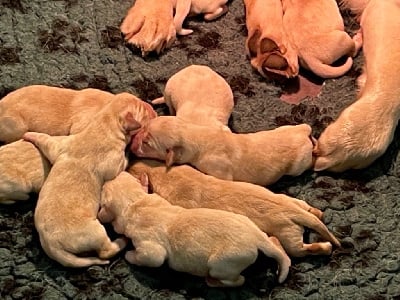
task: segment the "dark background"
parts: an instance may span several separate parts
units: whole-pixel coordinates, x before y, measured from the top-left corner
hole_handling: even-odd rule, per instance
[[[277,285],[275,273],[276,264],[263,256],[245,272],[247,282],[241,289],[213,289],[206,286],[203,279],[171,271],[166,267],[154,269],[131,266],[126,263],[122,255],[114,259],[111,265],[103,267],[95,266],[85,269],[67,269],[48,258],[41,249],[33,224],[34,196],[30,201],[7,207],[0,207],[0,299],[247,299],[400,299],[400,232],[398,223],[400,212],[399,198],[400,187],[397,132],[393,143],[385,155],[370,167],[361,171],[338,174],[307,172],[296,178],[284,178],[270,188],[276,192],[283,192],[306,201],[325,212],[324,222],[342,240],[343,248],[335,250],[331,257],[308,257],[294,260],[288,279],[283,284]],[[271,129],[281,125],[307,123],[312,126],[316,137],[338,114],[355,99],[355,79],[362,63],[362,55],[358,57],[352,70],[344,77],[325,81],[321,95],[313,99],[307,99],[297,106],[287,104],[279,100],[282,86],[276,82],[265,80],[252,69],[243,49],[246,36],[243,2],[234,0],[229,4],[229,12],[217,21],[206,23],[199,18],[191,19],[186,25],[194,30],[193,35],[178,38],[173,47],[159,57],[153,56],[143,59],[140,54],[124,44],[119,31],[119,25],[132,2],[127,0],[46,1],[42,0],[0,0],[0,97],[17,88],[32,84],[44,84],[78,89],[92,87],[114,92],[130,91],[147,101],[161,95],[167,79],[185,66],[192,64],[206,64],[222,75],[231,86],[235,97],[235,107],[230,124],[235,132],[250,132]],[[356,27],[348,13],[343,11],[348,31],[352,32]],[[167,112],[163,105],[156,108],[160,114]]]

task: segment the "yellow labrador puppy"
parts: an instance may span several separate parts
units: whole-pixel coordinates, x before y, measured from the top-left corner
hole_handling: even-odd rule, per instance
[[[315,151],[316,159],[314,168],[316,171],[325,170],[340,172],[350,169],[360,169],[368,166],[384,153],[393,139],[394,133],[400,117],[400,77],[392,75],[397,73],[400,68],[400,40],[397,35],[400,30],[400,8],[399,1],[393,0],[370,0],[366,6],[361,17],[361,27],[363,42],[363,52],[365,59],[364,72],[361,76],[361,89],[357,101],[341,112],[337,120],[328,126],[322,133],[317,143]]]
[[[229,212],[204,208],[190,209],[172,205],[166,200],[156,194],[148,194],[137,179],[123,171],[116,179],[108,182],[104,185],[101,203],[101,209],[97,217],[103,222],[112,222],[115,231],[132,239],[135,249],[127,252],[125,257],[131,263],[142,266],[159,267],[166,261],[172,269],[206,278],[208,285],[231,287],[243,285],[245,279],[240,272],[256,261],[258,250],[278,261],[278,281],[282,282],[286,279],[291,261],[276,238],[269,237],[252,222],[247,217]],[[145,186],[147,180],[147,176],[142,176]]]
[[[263,231],[269,235],[277,237],[288,254],[295,257],[301,257],[307,255],[330,255],[332,250],[332,243],[336,246],[340,246],[339,242],[321,221],[323,213],[318,209],[310,206],[304,201],[281,194],[275,194],[263,187],[243,182],[235,182],[218,179],[212,176],[206,175],[187,165],[175,166],[168,169],[161,162],[153,160],[142,160],[134,162],[127,171],[138,178],[144,174],[148,175],[150,186],[153,191],[167,200],[172,204],[188,208],[202,208],[219,209],[229,211],[247,216]],[[327,242],[304,243],[303,239],[304,227],[309,228],[319,233]]]
[[[352,39],[344,30],[344,23],[337,4],[335,0],[282,0],[283,8],[283,24],[285,32],[288,34],[290,42],[297,51],[299,60],[301,66],[311,71],[322,78],[331,78],[338,77],[349,71],[352,65],[353,61],[352,57],[356,55],[361,45],[361,39]],[[330,65],[343,56],[347,56],[347,60],[343,65],[335,67]]]
[[[44,181],[48,174],[51,167],[50,163],[32,143],[20,140],[0,147],[0,204],[11,204],[21,200],[28,200],[30,192],[38,193],[43,185]]]
[[[311,127],[305,124],[293,126],[283,126],[272,130],[243,134],[237,134],[214,128],[187,123],[174,116],[162,116],[151,120],[149,127],[149,134],[144,137],[139,133],[133,140],[131,149],[137,156],[165,160],[168,165],[189,163],[204,173],[223,179],[248,182],[264,186],[275,182],[284,175],[297,176],[313,166],[312,152],[314,147],[311,137]]]
[[[119,99],[131,98],[136,100],[136,97],[128,93],[122,93],[116,95],[96,89],[88,89],[78,90],[40,85],[33,85],[18,89],[5,96],[0,102],[0,141],[8,143],[20,139],[25,132],[30,131],[45,133],[52,135],[67,135],[81,131],[90,121],[93,115],[98,112],[115,97]],[[150,105],[145,102],[144,107],[156,117],[156,114]]]
[[[153,100],[152,104],[166,103],[169,109],[171,115],[175,115],[185,121],[200,125],[215,126],[230,131],[227,125],[234,106],[234,99],[232,91],[228,83],[217,73],[207,66],[199,65],[190,65],[170,77],[166,84],[163,97]]]
[[[105,264],[109,263],[108,259],[120,251],[126,244],[125,239],[117,239],[112,242],[107,235],[105,229],[97,219],[102,187],[105,181],[113,179],[126,168],[127,162],[125,155],[125,149],[133,134],[149,119],[148,112],[141,101],[137,99],[122,101],[114,99],[97,114],[84,130],[74,135],[53,137],[43,133],[28,132],[24,134],[23,138],[34,143],[44,154],[53,165],[51,170],[40,192],[34,216],[35,225],[39,235],[42,247],[49,257],[68,267],[84,267],[96,264]],[[83,257],[77,255],[93,251],[97,252],[98,257]],[[140,123],[132,117],[141,114]]]
[[[263,77],[268,77],[269,72],[275,73],[289,78],[297,76],[299,71],[298,55],[296,51],[289,41],[287,34],[283,28],[283,9],[281,0],[244,0],[246,11],[246,24],[248,35],[246,42],[246,51],[252,65]]]

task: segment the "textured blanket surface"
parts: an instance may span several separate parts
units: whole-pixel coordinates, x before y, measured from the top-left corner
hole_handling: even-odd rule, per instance
[[[0,208],[0,299],[306,299],[400,299],[400,228],[398,224],[400,215],[400,162],[398,156],[398,131],[394,141],[384,156],[367,169],[339,174],[307,172],[296,178],[284,178],[270,188],[276,192],[282,192],[306,201],[325,212],[324,222],[342,240],[343,248],[335,250],[331,257],[310,257],[294,259],[288,279],[282,284],[277,285],[275,273],[276,265],[266,257],[260,257],[255,264],[245,271],[246,282],[243,287],[235,289],[208,289],[203,279],[172,271],[165,266],[154,269],[137,267],[128,264],[121,255],[115,258],[109,266],[94,266],[87,269],[72,270],[64,268],[46,256],[41,247],[33,223],[34,197],[25,203]],[[250,132],[271,129],[281,125],[307,123],[311,125],[316,136],[347,106],[353,102],[356,94],[354,81],[360,70],[362,55],[358,56],[352,70],[342,78],[326,80],[319,97],[304,100],[300,105],[291,105],[278,100],[283,88],[280,84],[263,78],[252,69],[245,53],[244,45],[246,34],[243,3],[239,0],[233,0],[226,15],[213,22],[204,22],[199,18],[191,19],[186,25],[195,31],[192,35],[178,38],[172,47],[159,57],[151,56],[143,59],[138,51],[124,45],[118,26],[132,2],[128,0],[47,1],[43,0],[1,0],[0,5],[0,97],[17,88],[32,84],[45,84],[79,89],[93,87],[114,92],[129,91],[148,101],[161,95],[167,79],[185,66],[192,64],[204,64],[211,67],[225,78],[231,86],[235,97],[235,106],[230,123],[234,132]],[[343,11],[349,33],[357,27]],[[166,107],[162,106],[156,108],[160,114],[167,113]],[[309,239],[316,239],[311,233]]]

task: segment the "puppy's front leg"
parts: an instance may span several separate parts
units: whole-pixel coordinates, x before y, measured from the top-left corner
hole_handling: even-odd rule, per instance
[[[125,257],[128,262],[140,266],[155,267],[159,267],[163,264],[167,257],[167,252],[165,248],[161,245],[150,241],[146,241],[134,246],[137,248],[135,250],[127,251]]]
[[[51,136],[47,134],[34,132],[28,132],[23,135],[23,139],[27,141],[31,142],[41,150],[41,151],[52,164],[54,164],[54,162],[58,157],[61,151],[61,143],[69,137],[63,136]]]

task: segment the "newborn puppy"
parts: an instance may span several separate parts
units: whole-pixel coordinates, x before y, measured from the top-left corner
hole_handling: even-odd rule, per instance
[[[33,192],[38,193],[44,182],[44,181],[48,174],[51,166],[49,162],[33,144],[22,140],[20,140],[0,147],[0,204],[12,204],[20,200],[29,200],[29,193]]]
[[[200,208],[219,209],[229,211],[247,216],[251,220],[263,231],[269,235],[277,237],[288,254],[295,257],[301,257],[307,255],[330,255],[332,250],[332,244],[340,246],[339,241],[334,237],[320,220],[323,214],[319,209],[310,206],[304,201],[281,194],[275,194],[265,188],[245,182],[235,182],[218,179],[212,176],[206,175],[187,165],[175,166],[168,169],[161,162],[153,160],[136,161],[128,168],[128,172],[138,178],[144,174],[148,176],[152,191],[160,195],[172,204],[188,208]],[[317,232],[329,242],[317,242],[308,244],[303,241],[304,226]]]
[[[159,98],[152,101],[153,104],[166,103],[171,114],[176,116],[185,121],[200,125],[212,126],[216,126],[229,131],[228,121],[233,109],[234,104],[232,91],[229,85],[222,77],[207,66],[197,65],[191,65],[181,70],[175,74],[167,81],[164,92],[164,97]]]
[[[116,95],[96,89],[84,89],[79,91],[70,89],[46,86],[42,85],[33,85],[24,87],[10,93],[0,101],[0,141],[9,143],[20,139],[25,132],[30,131],[45,133],[55,136],[62,135],[67,135],[81,131],[90,121],[92,116],[103,108],[108,103],[116,97],[121,99],[128,98],[137,99],[133,94],[123,93]],[[146,103],[145,107],[149,112],[153,111],[155,118],[156,114],[150,105]]]
[[[291,261],[276,238],[269,237],[252,222],[247,217],[229,212],[204,208],[188,209],[172,205],[167,201],[156,194],[147,194],[139,182],[132,176],[127,173],[121,173],[117,178],[105,184],[103,190],[101,204],[101,209],[97,217],[103,222],[112,222],[115,231],[132,239],[135,249],[127,252],[125,257],[129,262],[140,266],[159,267],[166,261],[171,268],[177,271],[185,272],[195,275],[205,277],[208,285],[226,287],[241,286],[245,280],[241,272],[256,261],[259,250],[267,256],[274,258],[278,263],[278,279],[280,283],[286,279]]]
[[[35,225],[39,235],[42,247],[49,257],[68,267],[84,267],[96,264],[105,264],[110,263],[107,259],[113,256],[126,246],[126,241],[122,239],[110,240],[104,228],[96,218],[99,208],[99,203],[102,187],[105,181],[113,179],[127,167],[127,161],[125,154],[125,149],[132,136],[140,127],[142,123],[148,122],[149,117],[142,101],[135,99],[120,101],[114,99],[97,114],[84,130],[74,135],[53,137],[46,134],[30,132],[24,134],[24,139],[33,142],[51,162],[53,166],[40,192],[34,217]],[[93,251],[97,252],[98,257],[83,257],[77,255]],[[142,112],[140,123],[132,117]]]
[[[316,159],[314,168],[316,171],[325,170],[340,172],[350,169],[360,169],[368,166],[384,153],[393,139],[394,133],[400,117],[400,77],[392,75],[397,73],[400,67],[400,40],[397,35],[400,30],[400,6],[398,1],[394,0],[379,1],[375,0],[370,0],[367,5],[361,17],[361,26],[363,42],[363,53],[365,58],[364,75],[365,83],[360,92],[358,100],[348,107],[339,115],[338,119],[327,127],[322,133],[317,143],[315,151]]]
[[[170,47],[176,39],[176,31],[173,16],[174,7],[172,0],[136,0],[133,5],[129,10],[121,25],[120,29],[125,36],[125,40],[129,43],[134,45],[141,49],[142,56],[146,56],[150,52],[154,51],[159,54],[166,48]]]
[[[286,32],[283,29],[283,10],[281,0],[244,0],[246,11],[246,24],[248,35],[246,42],[246,51],[252,65],[263,77],[268,77],[269,72],[275,73],[287,77],[294,77],[298,75],[299,69],[297,53],[289,42]]]
[[[312,151],[314,147],[311,136],[311,127],[305,124],[294,126],[284,126],[271,130],[253,133],[237,134],[214,128],[187,123],[174,116],[163,116],[151,120],[149,127],[149,133],[145,138],[140,134],[136,135],[132,142],[132,150],[137,156],[165,160],[168,167],[175,163],[180,164],[189,163],[204,173],[223,179],[248,182],[264,186],[275,182],[284,175],[297,176],[313,166]]]
[[[352,56],[355,56],[361,46],[361,41],[357,38],[353,40],[344,30],[344,24],[337,4],[335,0],[282,0],[284,14],[283,19],[284,30],[288,35],[291,43],[297,51],[301,66],[311,71],[322,78],[331,78],[338,77],[349,71],[353,63]],[[346,61],[343,65],[336,67],[330,65],[343,56],[348,56]]]
[[[204,14],[204,19],[208,21],[214,20],[227,12],[228,8],[226,4],[229,0],[171,0],[175,9],[174,22],[177,34],[182,35],[187,35],[191,34],[194,30],[182,28],[185,18],[190,15]]]

